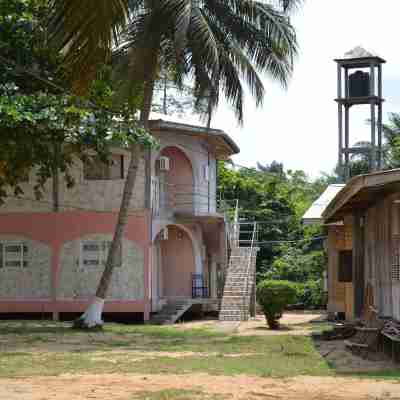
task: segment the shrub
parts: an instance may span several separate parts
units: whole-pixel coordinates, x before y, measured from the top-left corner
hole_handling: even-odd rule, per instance
[[[287,281],[273,280],[264,280],[257,285],[257,299],[262,309],[268,324],[271,329],[277,329],[279,326],[279,320],[281,317],[283,311],[288,304],[293,303],[296,299],[296,289],[293,283]]]
[[[315,309],[320,309],[325,307],[327,302],[326,295],[323,290],[323,285],[322,278],[318,280],[310,280],[306,282],[304,286],[305,288],[305,300],[304,302],[306,307],[310,309],[310,308]]]

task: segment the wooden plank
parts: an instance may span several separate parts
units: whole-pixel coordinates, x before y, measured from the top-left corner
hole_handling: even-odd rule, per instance
[[[345,312],[345,299],[344,284],[338,283],[338,265],[339,259],[338,254],[341,244],[345,242],[340,239],[345,236],[340,234],[345,231],[341,225],[340,227],[334,226],[330,226],[328,229],[328,312],[332,313],[341,312]]]
[[[356,210],[353,215],[354,216],[353,229],[353,274],[354,296],[354,314],[356,318],[361,317],[363,309],[364,291],[365,282],[364,281],[364,228],[362,223],[363,219],[363,216],[359,210]]]
[[[354,319],[354,288],[352,283],[345,283],[345,308],[346,320],[350,321]]]

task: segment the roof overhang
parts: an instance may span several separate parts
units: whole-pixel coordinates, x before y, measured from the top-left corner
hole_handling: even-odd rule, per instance
[[[349,58],[345,58],[335,59],[334,61],[345,68],[366,68],[371,66],[372,65],[377,65],[385,63],[387,61],[380,57],[376,56],[372,56],[370,57],[363,57]]]
[[[192,136],[203,137],[215,150],[218,159],[227,159],[231,156],[240,152],[240,149],[230,136],[223,131],[218,129],[204,127],[177,122],[162,120],[164,119],[154,119],[149,121],[150,129],[156,131],[168,131]]]
[[[331,223],[343,220],[344,216],[350,213],[355,209],[365,209],[374,203],[383,196],[397,192],[400,192],[400,168],[394,170],[384,171],[358,176],[351,179],[348,183],[332,200],[322,215],[324,223]]]
[[[319,224],[323,224],[323,219],[322,215],[325,210],[329,204],[341,189],[342,190],[345,185],[343,184],[330,184],[321,195],[311,206],[305,213],[302,218],[302,222],[306,225]]]

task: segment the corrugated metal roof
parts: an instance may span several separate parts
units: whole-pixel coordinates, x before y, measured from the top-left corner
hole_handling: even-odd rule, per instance
[[[342,189],[346,185],[342,184],[330,184],[326,189],[321,195],[311,206],[302,217],[303,224],[307,224],[322,223],[322,215],[325,210],[329,204]]]

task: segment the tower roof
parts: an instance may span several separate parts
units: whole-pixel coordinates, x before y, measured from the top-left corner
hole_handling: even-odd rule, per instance
[[[339,59],[335,59],[335,61],[344,66],[351,67],[351,66],[358,67],[366,67],[372,64],[379,64],[386,63],[386,61],[374,53],[367,50],[361,46],[357,46],[349,51],[345,53],[344,57]]]
[[[363,58],[374,58],[378,56],[367,50],[361,46],[356,46],[356,47],[349,51],[345,53],[344,58],[343,56],[344,59]]]

